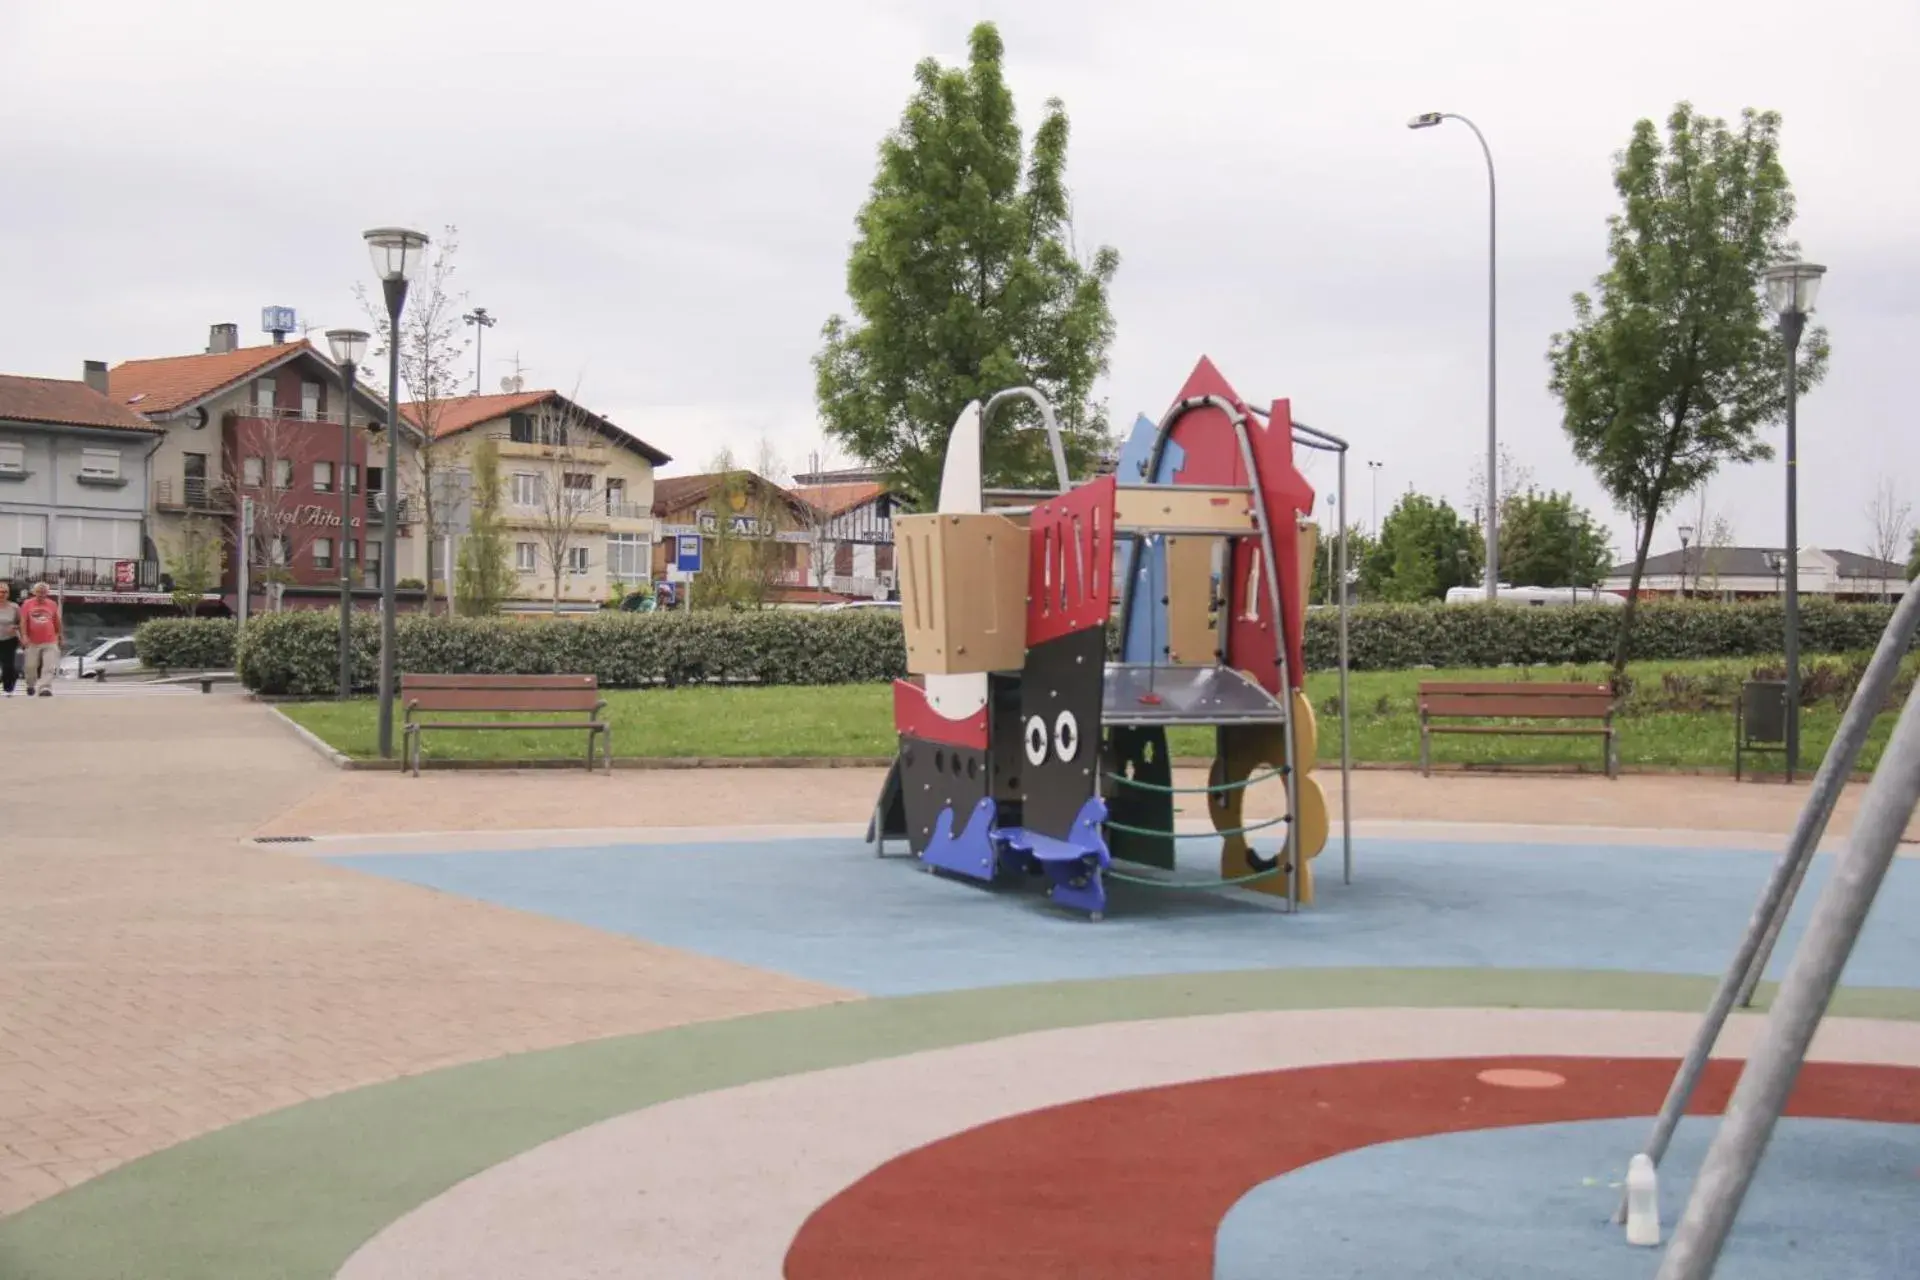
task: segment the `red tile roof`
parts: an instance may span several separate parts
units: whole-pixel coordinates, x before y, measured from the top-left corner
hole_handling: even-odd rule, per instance
[[[482,423],[533,407],[556,393],[550,389],[514,393],[461,396],[434,401],[433,435],[437,439],[459,433]],[[417,425],[423,425],[421,401],[402,404],[402,413]]]
[[[310,352],[318,356],[308,341],[245,347],[228,352],[127,361],[108,371],[110,397],[138,412],[149,415],[170,413],[238,384],[274,366]]]
[[[703,473],[690,475],[655,478],[653,515],[664,516],[702,504],[718,486],[724,473]],[[766,485],[782,498],[797,518],[805,519],[810,513],[810,507],[793,491],[772,483],[755,473],[745,472],[751,484]]]
[[[860,506],[889,491],[886,485],[874,482],[855,482],[795,487],[794,492],[826,516],[836,516]]]
[[[61,425],[87,426],[158,433],[161,428],[89,386],[85,382],[9,375],[0,375],[0,420]]]
[[[534,407],[551,398],[572,404],[552,388],[520,392],[453,397],[435,402],[433,435],[437,439],[463,432],[483,423]],[[624,428],[575,405],[574,409],[605,429],[609,436],[632,447],[657,466],[670,462],[672,458]],[[402,404],[402,415],[417,426],[421,425],[421,401]]]

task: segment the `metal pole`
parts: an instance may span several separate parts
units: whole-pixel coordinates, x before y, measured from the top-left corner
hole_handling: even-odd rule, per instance
[[[1859,683],[1815,779],[1792,834],[1763,891],[1734,956],[1677,1071],[1643,1151],[1658,1165],[1686,1108],[1733,1006],[1748,1003],[1823,835],[1834,808],[1878,714],[1892,690],[1904,656],[1920,626],[1920,590],[1910,590],[1896,609]],[[1624,1222],[1624,1193],[1614,1221]]]
[[[351,586],[352,558],[349,553],[352,542],[351,503],[353,485],[348,481],[352,471],[351,395],[355,382],[356,366],[351,362],[343,362],[341,367],[343,399],[342,417],[343,429],[342,469],[339,477],[341,526],[336,553],[339,558],[340,574],[340,613],[338,627],[338,697],[348,699],[352,693]]]
[[[239,625],[243,628],[248,618],[251,586],[250,577],[250,556],[253,519],[253,499],[249,496],[243,496],[241,502],[237,586],[237,613]]]
[[[1797,348],[1805,321],[1805,313],[1794,308],[1782,313],[1780,325],[1785,347],[1786,439],[1786,529],[1785,653],[1787,689],[1786,728],[1787,781],[1793,783],[1799,763],[1800,694],[1797,514]]]
[[[1745,1067],[1658,1273],[1658,1280],[1706,1280],[1710,1277],[1817,1030],[1920,796],[1920,689],[1918,685],[1907,700],[1864,799],[1847,847],[1814,908],[1807,935],[1795,955],[1758,1044]]]
[[[1348,583],[1347,450],[1343,447],[1338,453],[1338,482],[1341,525],[1338,537],[1338,654],[1341,715],[1341,801],[1343,836],[1343,884],[1351,884],[1353,860],[1350,785],[1351,760],[1348,673],[1349,660],[1348,637],[1349,598]]]
[[[397,639],[396,632],[397,527],[399,516],[398,436],[400,431],[398,350],[400,338],[399,325],[407,291],[407,280],[390,278],[382,280],[389,317],[389,379],[387,447],[383,494],[386,511],[382,536],[381,591],[381,625],[378,746],[382,758],[392,758],[393,720]]]
[[[1838,798],[1852,772],[1876,716],[1891,694],[1900,664],[1920,629],[1920,586],[1910,587],[1900,601],[1862,678],[1814,782],[1807,810],[1802,817],[1802,825],[1816,804],[1820,806],[1817,825],[1812,825],[1806,837],[1808,852],[1795,869],[1785,891],[1784,903],[1774,911],[1739,990],[1737,1004],[1748,1008],[1785,923],[1789,907],[1796,896]]]

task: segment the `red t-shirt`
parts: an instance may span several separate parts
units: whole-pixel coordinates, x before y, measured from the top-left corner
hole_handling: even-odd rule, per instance
[[[28,645],[56,644],[59,639],[59,604],[51,598],[30,597],[20,604],[20,628],[23,638]]]

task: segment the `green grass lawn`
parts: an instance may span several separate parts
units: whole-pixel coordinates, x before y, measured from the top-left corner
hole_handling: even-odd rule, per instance
[[[625,757],[830,757],[891,755],[895,748],[889,686],[876,684],[826,687],[711,687],[607,691],[607,717],[613,728],[613,754]],[[1673,710],[1661,694],[1664,676],[1725,689],[1752,673],[1754,660],[1636,663],[1629,671],[1637,687],[1624,715],[1616,719],[1621,764],[1673,768],[1731,768],[1734,718],[1731,710]],[[1351,673],[1353,755],[1356,762],[1411,763],[1418,759],[1417,685],[1424,680],[1605,680],[1606,669],[1597,666]],[[1435,763],[1565,764],[1599,768],[1602,753],[1599,738],[1510,735],[1436,735],[1433,748]],[[471,760],[525,760],[582,756],[584,735],[546,731],[427,732],[427,758]],[[376,757],[377,709],[373,699],[282,704],[286,714],[350,757]],[[1320,714],[1323,759],[1338,757],[1337,675],[1318,672],[1308,678],[1309,694]],[[1817,764],[1838,724],[1841,708],[1830,700],[1804,710],[1802,760],[1809,771]],[[1174,730],[1169,747],[1176,756],[1212,755],[1212,733],[1207,730]],[[1881,715],[1861,760],[1867,769],[1877,761],[1894,717]]]

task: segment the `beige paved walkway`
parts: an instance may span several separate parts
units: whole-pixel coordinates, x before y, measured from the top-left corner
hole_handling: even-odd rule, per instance
[[[202,1131],[314,1096],[450,1064],[698,1019],[812,1004],[838,997],[824,988],[342,870],[240,839],[283,810],[331,789],[340,778],[260,707],[230,693],[182,698],[0,699],[0,777],[6,778],[7,828],[0,840],[0,1215],[17,1209],[123,1161]]]

